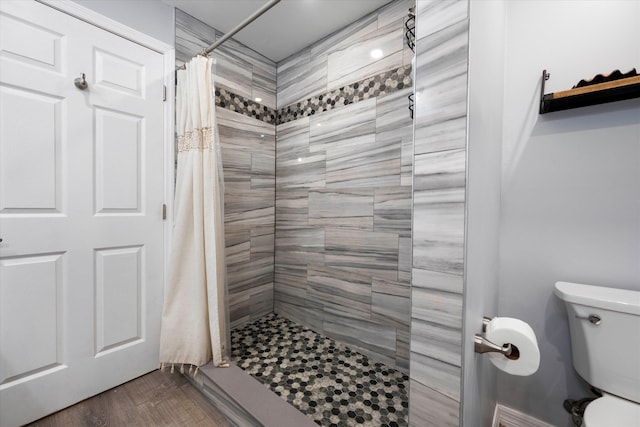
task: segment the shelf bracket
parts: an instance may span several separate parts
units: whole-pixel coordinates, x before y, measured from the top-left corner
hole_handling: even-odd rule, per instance
[[[540,94],[540,105],[539,114],[543,114],[544,112],[544,103],[545,87],[545,83],[550,77],[550,73],[547,72],[547,70],[543,70],[542,73],[541,89]]]

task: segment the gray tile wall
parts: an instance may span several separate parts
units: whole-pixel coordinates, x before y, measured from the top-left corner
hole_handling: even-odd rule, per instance
[[[273,121],[218,108],[225,172],[226,225],[232,321],[234,326],[270,312],[273,303],[276,312],[350,344],[354,348],[406,371],[411,357],[410,423],[416,426],[458,426],[460,407],[465,181],[468,23],[467,0],[417,0],[417,42],[415,152],[406,101],[409,88],[360,99],[353,104],[286,118],[277,128],[277,156]],[[218,84],[228,92],[249,99],[262,97],[266,116],[300,102],[411,63],[411,52],[400,39],[404,33],[399,29],[412,0],[397,1],[278,64],[276,73],[274,63],[241,46],[218,51]],[[213,41],[219,33],[177,10],[176,58],[179,64]],[[374,62],[365,53],[382,45],[386,51],[383,58]]]
[[[217,87],[222,87],[237,95],[253,100],[257,97],[262,98],[261,103],[270,108],[276,108],[276,68],[274,62],[231,38],[211,54],[216,60],[215,74]],[[176,8],[176,64],[180,65],[220,38],[224,34],[180,10]]]
[[[412,161],[413,137],[407,97],[412,92],[410,71],[411,51],[405,47],[403,25],[412,0],[394,2],[278,64],[278,110],[289,107],[298,114],[283,114],[277,129],[276,156],[276,221],[275,312],[347,344],[351,347],[374,358],[404,371],[408,371],[410,307]],[[373,48],[383,49],[384,56],[376,61],[369,56]],[[371,90],[362,92],[361,81],[371,78]],[[325,110],[327,96],[339,102]],[[324,102],[324,107],[313,112],[304,105],[317,106]],[[379,83],[385,84],[385,90],[379,90]]]
[[[416,83],[414,176],[413,199],[413,250],[411,330],[410,343],[410,426],[460,426],[464,258],[467,97],[468,32],[468,0],[417,0]]]
[[[231,39],[213,53],[216,62],[216,108],[222,152],[225,187],[225,234],[231,327],[235,327],[273,311],[274,279],[275,205],[275,81],[276,68],[275,63]],[[220,37],[221,33],[176,8],[176,65],[180,65]],[[253,101],[256,96],[262,98],[261,105]],[[239,99],[248,103],[235,103]]]
[[[403,21],[406,17],[409,8],[413,6],[415,0],[396,0],[377,11],[362,18],[354,23],[278,63],[277,72],[277,105],[279,109],[309,98],[403,65],[410,65],[413,54],[404,41],[404,32]],[[378,59],[371,58],[370,52],[374,49],[381,49],[384,55]]]

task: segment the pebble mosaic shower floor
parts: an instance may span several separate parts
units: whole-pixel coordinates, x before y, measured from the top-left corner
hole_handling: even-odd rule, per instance
[[[351,350],[346,346],[277,315],[271,314],[232,331],[232,359],[237,365],[302,412],[313,419],[317,425],[336,427],[358,426],[395,427],[408,425],[408,376],[383,364],[371,361],[365,356]]]

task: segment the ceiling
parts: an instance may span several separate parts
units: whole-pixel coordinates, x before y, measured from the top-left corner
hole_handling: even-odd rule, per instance
[[[340,29],[393,0],[283,0],[233,37],[233,38],[276,62],[280,61],[339,29]],[[163,2],[180,9],[222,32],[226,33],[268,2],[267,0],[163,0]]]

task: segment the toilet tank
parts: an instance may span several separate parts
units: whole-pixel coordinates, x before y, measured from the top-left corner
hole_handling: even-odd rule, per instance
[[[571,339],[573,364],[580,376],[593,386],[611,394],[640,403],[640,292],[635,291],[565,282],[557,282],[555,286],[555,294],[564,301],[567,308]],[[598,316],[600,320],[598,325],[596,318],[588,319],[592,315]]]

